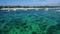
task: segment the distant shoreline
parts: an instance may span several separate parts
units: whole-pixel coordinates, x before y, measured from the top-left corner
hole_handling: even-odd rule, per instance
[[[0,6],[0,10],[2,8],[60,8],[60,6]]]
[[[30,9],[47,9],[45,8],[1,8],[0,10],[18,10],[16,9],[20,10],[19,9],[25,10]],[[60,8],[47,8],[50,9],[60,9]]]

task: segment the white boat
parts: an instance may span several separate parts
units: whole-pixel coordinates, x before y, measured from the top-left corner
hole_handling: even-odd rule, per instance
[[[48,8],[43,9],[46,11],[48,11]]]
[[[60,12],[60,10],[55,10],[59,12]]]
[[[10,11],[8,8],[8,13]]]
[[[15,11],[16,11],[16,9],[12,9]]]

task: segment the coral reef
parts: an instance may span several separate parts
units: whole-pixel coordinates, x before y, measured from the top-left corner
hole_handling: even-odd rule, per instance
[[[60,19],[60,15],[59,17],[60,13],[59,15],[57,13],[51,12],[53,13],[49,12],[47,12],[41,11],[43,12],[38,11],[40,12],[34,11],[36,12],[32,11],[31,12],[27,12],[23,13],[25,12],[20,12],[20,14],[16,13],[5,14],[5,16],[1,16],[0,19],[0,34],[60,34],[60,25],[58,21],[56,21]],[[21,11],[20,9],[19,11]],[[29,9],[29,11],[30,11],[30,10]],[[32,14],[32,12],[33,12],[33,13]]]

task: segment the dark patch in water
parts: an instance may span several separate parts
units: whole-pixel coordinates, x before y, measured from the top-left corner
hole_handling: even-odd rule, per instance
[[[37,32],[35,31],[33,31],[32,34],[37,34]]]

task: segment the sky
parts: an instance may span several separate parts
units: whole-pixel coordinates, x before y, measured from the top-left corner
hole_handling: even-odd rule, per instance
[[[0,0],[0,6],[10,6],[8,5],[13,6],[17,5],[22,6],[60,6],[60,0]]]

